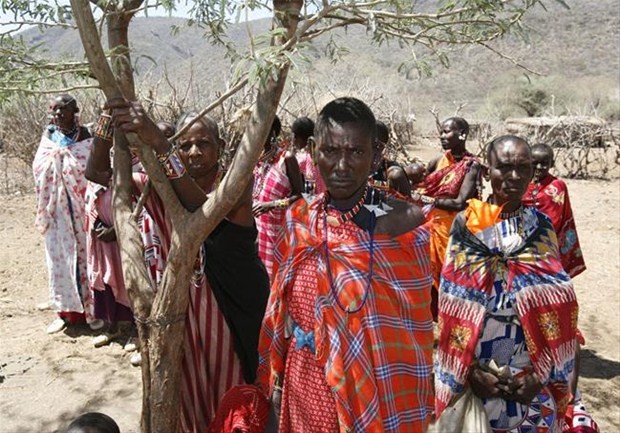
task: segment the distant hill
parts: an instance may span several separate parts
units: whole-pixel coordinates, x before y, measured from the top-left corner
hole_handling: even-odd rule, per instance
[[[482,47],[461,48],[450,57],[451,67],[447,70],[436,64],[432,78],[418,78],[417,73],[399,74],[397,68],[410,54],[409,49],[402,49],[395,44],[379,47],[371,44],[364,28],[356,27],[335,34],[335,40],[350,51],[335,65],[320,54],[326,43],[326,38],[317,41],[316,48],[307,52],[310,62],[291,73],[288,98],[295,114],[306,112],[312,114],[313,108],[336,94],[356,94],[371,102],[385,115],[395,110],[405,113],[415,113],[419,122],[428,124],[432,118],[428,111],[434,105],[443,117],[451,115],[458,104],[468,103],[460,113],[469,118],[488,118],[523,114],[514,106],[510,105],[510,99],[518,87],[529,85],[524,71]],[[547,11],[537,6],[524,22],[529,29],[529,41],[525,42],[509,38],[498,42],[493,46],[529,67],[546,75],[540,78],[528,73],[531,83],[549,93],[555,110],[586,111],[596,109],[606,115],[615,111],[620,117],[620,10],[617,0],[569,0],[570,11],[552,3]],[[185,19],[151,17],[134,19],[129,32],[138,77],[154,86],[158,81],[163,88],[162,77],[165,71],[172,82],[186,84],[192,79],[194,96],[198,101],[223,88],[230,69],[230,61],[226,59],[222,48],[212,46],[202,38],[203,31],[195,27],[183,27]],[[53,29],[41,33],[33,28],[23,34],[32,44],[41,44],[57,59],[82,58],[83,54],[77,31]],[[230,27],[228,38],[238,46],[246,46],[248,38],[245,24]],[[250,22],[249,28],[253,34],[258,34],[269,27],[267,19]],[[181,30],[172,34],[171,26],[179,26]],[[313,83],[313,91],[302,89]]]

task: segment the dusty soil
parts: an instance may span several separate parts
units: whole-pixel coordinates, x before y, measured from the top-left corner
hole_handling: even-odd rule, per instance
[[[54,312],[37,310],[36,305],[47,300],[47,277],[42,236],[33,227],[35,203],[34,194],[0,195],[0,234],[4,247],[0,249],[0,405],[0,433],[58,432],[79,414],[88,411],[100,411],[108,414],[116,420],[124,433],[138,432],[141,394],[140,371],[129,364],[129,355],[123,352],[121,342],[97,349],[92,346],[93,332],[86,327],[72,329],[52,336],[45,334],[45,328],[54,318]],[[583,251],[589,269],[574,280],[581,306],[580,325],[588,344],[583,352],[580,388],[603,433],[620,431],[620,220],[620,182],[569,180],[568,184]]]

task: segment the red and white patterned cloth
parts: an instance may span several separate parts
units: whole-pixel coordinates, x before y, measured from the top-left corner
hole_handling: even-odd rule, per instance
[[[215,416],[219,403],[226,392],[236,385],[244,383],[241,364],[234,350],[232,336],[204,274],[201,251],[190,287],[190,301],[186,318],[185,343],[181,389],[182,406],[181,425],[183,433],[204,433]]]
[[[187,312],[183,364],[182,363],[180,420],[182,433],[205,433],[215,415],[220,400],[226,392],[235,385],[243,383],[243,377],[240,362],[234,350],[233,337],[204,275],[203,252],[201,251],[195,265],[194,275],[189,286],[189,294],[190,300]],[[145,259],[155,289],[161,281],[169,250],[171,232],[162,203],[158,196],[152,192],[147,199],[139,220],[139,225],[144,244]],[[140,190],[146,182],[147,176],[143,173],[134,173],[134,180]]]
[[[37,198],[37,213],[34,226],[44,235],[49,279],[50,304],[58,312],[67,312],[84,313],[88,322],[94,320],[92,299],[87,289],[86,224],[84,199],[86,190],[86,182],[84,172],[92,140],[87,139],[65,146],[60,146],[43,135],[33,162],[33,169]]]
[[[574,403],[569,406],[566,414],[564,427],[563,428],[562,433],[600,433],[599,427],[586,408],[583,402],[579,391],[577,391]]]
[[[318,169],[309,152],[307,152],[304,148],[296,153],[296,157],[301,173],[306,181],[314,185],[313,194],[316,195],[320,194],[326,191],[326,187]]]
[[[267,162],[259,162],[255,169],[255,181],[254,186],[255,190],[253,196],[254,203],[267,202],[289,197],[291,193],[292,188],[286,172],[284,157],[285,153],[276,156],[274,163],[269,165]],[[256,218],[256,224],[258,232],[258,253],[265,266],[271,281],[272,279],[273,259],[273,251],[277,237],[281,229],[285,213],[284,209],[275,208],[268,212],[266,212]]]
[[[112,289],[115,301],[127,307],[131,307],[124,283],[120,253],[117,241],[107,242],[100,241],[94,232],[95,222],[98,219],[109,227],[113,226],[112,197],[112,190],[88,181],[86,200],[87,242],[87,266],[89,289],[94,297],[92,290],[105,291],[107,285]]]
[[[335,399],[326,381],[324,368],[317,363],[315,355],[308,347],[304,347],[299,350],[295,350],[296,338],[291,337],[288,344],[280,418],[279,433],[331,433],[339,430]],[[317,276],[318,260],[316,255],[301,263],[292,283],[292,290],[286,294],[289,305],[289,312],[292,320],[299,325],[304,332],[312,331],[314,327],[314,307],[317,296]]]

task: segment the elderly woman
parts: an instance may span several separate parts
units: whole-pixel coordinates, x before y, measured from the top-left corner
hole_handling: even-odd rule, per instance
[[[242,197],[204,242],[193,278],[188,288],[190,301],[187,313],[181,396],[181,432],[204,432],[212,421],[221,398],[227,390],[240,383],[254,383],[258,359],[257,348],[260,326],[268,296],[268,276],[258,254],[255,244],[257,233],[252,212],[251,185]],[[177,140],[178,150],[172,151],[170,144],[160,129],[148,118],[139,104],[116,100],[109,102],[116,126],[126,132],[134,132],[158,154],[167,156],[160,159],[175,191],[186,208],[193,211],[207,199],[209,193],[216,188],[224,173],[219,163],[219,158],[224,146],[217,123],[209,117],[200,118]],[[177,121],[177,130],[196,117],[196,113],[187,113]],[[161,269],[167,259],[167,249],[161,251],[157,268]],[[151,275],[156,283],[160,282],[156,275]],[[170,237],[170,233],[164,230],[162,235]]]
[[[491,142],[487,151],[492,195],[487,203],[472,199],[467,209],[456,217],[452,229],[441,280],[439,302],[439,344],[436,362],[436,416],[440,416],[468,386],[482,400],[491,428],[498,432],[561,432],[567,405],[571,399],[570,383],[575,371],[576,338],[578,309],[576,298],[570,278],[563,269],[555,233],[549,219],[535,208],[522,205],[522,198],[533,175],[531,152],[527,141],[515,136],[502,136]]]
[[[50,103],[51,123],[46,127],[33,162],[33,169],[37,198],[37,211],[35,226],[44,235],[46,256],[49,278],[49,302],[59,315],[47,328],[48,333],[55,333],[63,330],[66,326],[88,321],[93,329],[99,328],[103,325],[103,321],[95,321],[92,314],[92,301],[89,295],[87,280],[86,233],[85,204],[84,200],[87,184],[84,174],[85,167],[91,144],[91,137],[87,129],[79,124],[77,116],[79,109],[75,98],[67,94],[56,96]]]
[[[428,426],[432,396],[431,380],[432,322],[429,308],[431,279],[428,252],[428,235],[421,210],[416,205],[389,198],[368,186],[368,178],[376,155],[376,123],[373,113],[363,102],[353,98],[339,98],[327,104],[320,113],[315,128],[318,166],[328,190],[308,201],[299,199],[287,213],[275,252],[274,280],[261,334],[259,380],[265,392],[279,408],[279,432],[425,432]]]

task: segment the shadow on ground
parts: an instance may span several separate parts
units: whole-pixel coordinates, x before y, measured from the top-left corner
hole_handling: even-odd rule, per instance
[[[598,352],[588,349],[581,349],[580,370],[580,377],[584,378],[601,379],[612,379],[620,375],[620,362],[604,358],[596,353]]]

